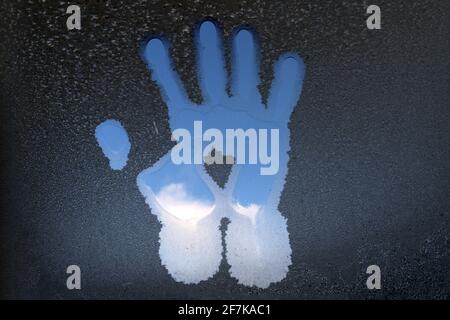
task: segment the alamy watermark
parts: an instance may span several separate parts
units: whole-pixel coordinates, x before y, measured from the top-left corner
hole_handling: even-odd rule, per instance
[[[250,128],[246,130],[240,128],[234,129],[225,129],[225,137],[221,130],[214,128],[210,128],[203,132],[203,128],[202,121],[194,121],[193,138],[190,131],[181,127],[172,132],[172,141],[177,141],[177,145],[171,150],[171,158],[174,164],[210,164],[214,163],[219,164],[223,164],[223,158],[222,154],[226,154],[226,164],[245,164],[260,165],[260,175],[274,175],[278,173],[279,167],[279,129],[258,129]],[[209,142],[204,148],[203,142]],[[211,155],[212,150],[216,150],[215,154]]]

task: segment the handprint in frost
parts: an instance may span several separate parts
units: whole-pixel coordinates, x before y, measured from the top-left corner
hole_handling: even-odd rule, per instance
[[[284,278],[291,263],[291,251],[287,229],[286,220],[277,209],[287,172],[289,144],[289,118],[299,98],[304,75],[304,65],[300,57],[293,53],[283,54],[275,64],[274,75],[267,106],[263,104],[258,88],[259,82],[259,50],[254,32],[247,28],[240,28],[232,36],[232,74],[230,80],[226,75],[220,30],[212,20],[205,20],[196,29],[195,35],[198,57],[198,76],[203,97],[202,105],[196,105],[190,101],[170,59],[168,42],[160,38],[151,38],[143,48],[143,57],[151,72],[153,80],[157,83],[168,108],[170,128],[178,144],[155,164],[138,175],[137,184],[153,213],[157,215],[162,224],[159,253],[163,264],[175,280],[187,283],[196,283],[209,278],[218,271],[222,252],[221,235],[219,230],[220,220],[225,216],[231,220],[226,233],[226,255],[231,275],[244,285],[265,287]],[[212,157],[219,164],[222,153],[237,161],[224,188],[220,188],[206,172],[203,163],[213,149],[218,157]],[[231,129],[241,129],[245,134],[247,153],[242,156],[236,144],[230,149],[226,131]],[[193,159],[191,163],[174,161],[173,155],[178,153],[179,157]],[[231,81],[231,97],[227,93],[227,80]],[[256,149],[250,143],[250,139],[259,139]],[[194,141],[185,141],[187,136],[194,137]],[[226,142],[220,141],[219,136],[225,137]],[[199,133],[203,140],[195,140]],[[252,130],[258,134],[252,136]]]

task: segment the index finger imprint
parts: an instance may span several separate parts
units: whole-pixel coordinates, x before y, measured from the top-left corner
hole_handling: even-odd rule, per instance
[[[177,73],[174,69],[169,55],[168,48],[164,41],[158,38],[153,38],[147,42],[145,47],[144,56],[149,68],[151,71],[153,80],[157,82],[162,92],[163,97],[169,107],[176,106],[178,107],[187,103],[187,96],[180,79]]]

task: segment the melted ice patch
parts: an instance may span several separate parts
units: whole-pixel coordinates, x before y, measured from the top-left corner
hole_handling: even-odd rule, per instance
[[[131,145],[126,131],[119,121],[115,120],[107,120],[97,126],[95,133],[95,137],[105,156],[109,159],[110,167],[114,170],[120,170],[124,168],[128,160],[128,155],[131,148]]]
[[[218,228],[220,215],[214,214],[218,209],[211,186],[206,184],[203,177],[207,175],[203,166],[190,165],[186,166],[173,164],[169,153],[152,167],[142,171],[137,178],[137,184],[151,210],[158,218],[162,225],[160,236],[160,246],[159,253],[161,261],[175,280],[186,284],[197,283],[210,277],[218,271],[222,255],[221,235]]]

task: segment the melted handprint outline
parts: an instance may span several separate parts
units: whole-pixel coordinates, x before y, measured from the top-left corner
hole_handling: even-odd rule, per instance
[[[284,278],[291,263],[291,252],[286,220],[277,209],[287,173],[289,142],[289,118],[299,99],[304,75],[304,65],[300,57],[292,52],[281,56],[275,64],[274,75],[267,106],[263,104],[258,88],[259,82],[259,49],[255,34],[251,29],[242,27],[234,32],[232,42],[232,60],[231,97],[226,90],[228,79],[225,69],[221,30],[214,21],[207,19],[198,25],[195,32],[198,72],[203,101],[199,106],[190,101],[170,58],[168,41],[160,37],[150,38],[143,47],[142,54],[168,108],[170,128],[173,134],[179,128],[194,132],[193,121],[201,121],[205,129],[215,128],[223,132],[231,128],[277,129],[278,139],[268,143],[278,143],[278,171],[272,175],[261,175],[261,164],[235,164],[224,188],[220,188],[206,172],[202,164],[176,164],[171,160],[171,150],[151,167],[144,170],[137,176],[137,184],[147,203],[162,225],[159,251],[162,263],[175,280],[189,284],[207,280],[217,272],[222,258],[222,244],[218,227],[223,216],[231,220],[226,233],[226,258],[230,266],[230,274],[242,284],[264,288]],[[226,155],[222,145],[214,145],[216,153]]]

